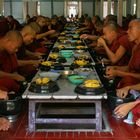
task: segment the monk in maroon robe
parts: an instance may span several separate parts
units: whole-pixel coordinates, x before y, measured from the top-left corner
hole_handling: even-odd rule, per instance
[[[0,39],[0,85],[3,89],[4,87],[7,92],[12,91],[18,92],[19,88],[19,86],[16,81],[21,81],[25,80],[25,78],[17,73],[17,70],[18,64],[15,52],[17,51],[22,42],[22,38],[21,34],[17,31],[9,31],[5,36]]]
[[[132,51],[132,55],[131,57],[128,65],[123,67],[124,66],[120,67],[114,67],[112,68],[108,67],[106,71],[106,75],[107,73],[108,77],[112,77],[117,76],[122,77],[122,79],[118,85],[118,88],[121,88],[129,85],[133,85],[139,83],[140,83],[140,60],[139,62],[140,58],[140,22],[137,18],[136,20],[131,21],[129,25],[129,28],[127,32],[128,32],[128,36],[129,40],[135,42],[136,45],[134,45]]]
[[[123,31],[119,32],[118,29],[118,25],[116,23],[112,22],[111,22],[107,24],[106,24],[103,29],[103,33],[104,33],[103,37],[100,37],[98,40],[97,46],[98,44],[98,46],[102,46],[104,49],[106,54],[113,65],[114,65],[114,64],[119,66],[126,65],[128,64],[130,56],[129,53],[131,53],[131,49],[130,44],[131,46],[130,40],[129,42],[128,37],[126,33],[127,32],[121,32]]]

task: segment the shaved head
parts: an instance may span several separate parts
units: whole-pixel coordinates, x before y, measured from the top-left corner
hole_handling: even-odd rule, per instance
[[[140,19],[136,19],[132,20],[129,24],[128,31],[127,30],[129,40],[132,41],[133,41],[137,44],[139,44],[140,42]]]
[[[22,43],[23,38],[22,40],[22,36],[20,32],[15,30],[10,30],[12,31],[7,32],[5,36],[4,37],[9,40],[14,41],[21,41]]]
[[[111,21],[104,25],[104,28],[107,28],[111,31],[113,31],[117,32],[118,30],[118,24],[116,22],[112,21]]]
[[[130,22],[131,25],[132,23],[136,25],[134,26],[140,27],[140,18],[136,19],[135,19]]]
[[[23,41],[23,40],[22,36],[20,32],[15,30],[10,30],[12,31],[7,32],[5,36],[3,37],[1,41],[3,41],[3,44],[2,45],[5,50],[9,53],[12,54],[18,51],[18,48],[22,45]]]
[[[29,35],[27,34],[35,36],[36,32],[34,30],[30,25],[27,25],[22,29],[21,34],[24,35]]]

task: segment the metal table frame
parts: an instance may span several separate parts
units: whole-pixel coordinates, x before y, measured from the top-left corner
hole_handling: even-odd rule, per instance
[[[36,129],[36,124],[41,123],[41,124],[45,124],[45,122],[47,126],[47,123],[68,123],[75,124],[73,123],[85,124],[83,123],[88,124],[95,124],[96,126],[95,130],[99,132],[102,131],[103,131],[102,124],[102,116],[103,118],[102,114],[103,110],[102,109],[102,100],[96,100],[98,99],[92,100],[94,99],[90,100],[66,100],[68,101],[64,100],[57,100],[51,99],[53,100],[39,99],[29,99],[29,106],[28,123],[29,131],[32,132],[39,131],[37,130]],[[40,119],[36,118],[36,112],[35,107],[37,103],[55,103],[53,102],[58,103],[94,103],[95,105],[95,118],[91,119],[63,119],[65,118],[61,119],[62,118],[58,119],[50,119],[42,118]],[[53,130],[44,130],[47,131],[55,131]],[[93,131],[93,129],[91,130],[86,130],[89,131]],[[70,130],[66,130],[64,131],[68,131]]]

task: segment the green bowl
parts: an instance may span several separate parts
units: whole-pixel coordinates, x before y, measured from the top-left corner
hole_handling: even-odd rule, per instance
[[[73,56],[73,51],[71,50],[61,50],[60,52],[61,56],[66,57],[64,58],[69,58]]]
[[[82,76],[74,74],[73,75],[69,75],[68,78],[70,82],[77,85],[78,84],[79,84],[83,83],[86,77],[84,76]]]

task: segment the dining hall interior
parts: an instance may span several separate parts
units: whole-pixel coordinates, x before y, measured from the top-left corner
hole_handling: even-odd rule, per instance
[[[46,140],[111,140],[140,140],[140,7],[140,0],[0,0],[0,140]]]

